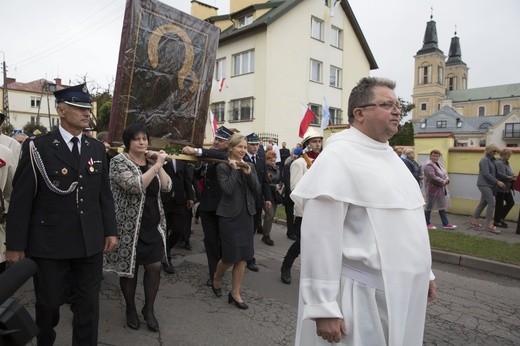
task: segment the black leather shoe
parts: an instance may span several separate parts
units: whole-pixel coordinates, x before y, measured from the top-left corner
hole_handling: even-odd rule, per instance
[[[230,292],[228,295],[228,303],[234,303],[236,307],[240,309],[246,310],[248,309],[248,305],[243,302],[239,302],[235,300]]]
[[[297,235],[293,234],[289,235],[288,234],[288,238],[294,241],[296,241],[298,239]]]
[[[247,264],[247,268],[252,271],[257,272],[259,271],[259,269],[255,262],[248,262]]]
[[[153,332],[159,332],[159,326],[158,322],[153,314],[153,312],[151,318],[147,319],[145,313],[145,309],[143,306],[142,313],[144,318],[146,322],[148,329]]]
[[[216,297],[221,297],[222,295],[222,289],[221,287],[217,288],[214,285],[212,281],[211,288]]]
[[[213,280],[211,277],[206,283],[207,286],[211,287],[213,284]]]
[[[164,271],[168,274],[174,274],[175,272],[174,268],[173,267],[170,263],[164,262],[162,262],[162,266]]]
[[[292,280],[291,273],[291,268],[287,268],[282,265],[281,270],[281,281],[285,284],[291,284],[291,278]]]
[[[494,226],[502,228],[508,228],[508,227],[507,223],[503,222],[496,222],[495,221]]]
[[[138,318],[137,313],[135,310],[133,311],[126,309],[126,316],[127,326],[132,329],[134,330],[138,330],[140,327],[140,322]]]
[[[269,237],[271,236],[264,236],[263,235],[262,240],[266,245],[270,246],[274,246],[274,241]]]

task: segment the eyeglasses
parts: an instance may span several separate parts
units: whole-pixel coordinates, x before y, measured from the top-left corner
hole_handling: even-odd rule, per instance
[[[401,105],[399,102],[388,101],[378,104],[372,103],[364,105],[358,106],[358,108],[363,108],[375,106],[382,108],[386,110],[394,109],[395,108],[399,110],[401,109]]]

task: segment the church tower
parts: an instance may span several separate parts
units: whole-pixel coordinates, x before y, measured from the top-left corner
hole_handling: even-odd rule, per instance
[[[462,61],[461,56],[461,49],[459,39],[457,36],[457,32],[455,30],[455,36],[451,40],[448,60],[446,61],[445,68],[445,87],[447,92],[457,90],[463,90],[467,89],[468,69],[467,65]]]
[[[423,42],[423,46],[417,53],[415,57],[414,84],[412,99],[415,106],[413,113],[413,118],[418,119],[432,114],[440,108],[441,101],[445,98],[444,73],[445,67],[445,56],[442,50],[438,48],[438,42],[436,24],[432,16],[427,24]]]

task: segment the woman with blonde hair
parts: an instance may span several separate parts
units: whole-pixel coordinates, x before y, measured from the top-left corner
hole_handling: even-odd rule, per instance
[[[499,151],[498,147],[494,144],[491,144],[486,147],[485,156],[479,161],[479,173],[477,181],[477,186],[481,193],[481,199],[470,220],[471,225],[478,228],[483,226],[479,221],[480,215],[487,205],[486,216],[486,230],[491,233],[497,234],[501,233],[494,224],[493,215],[495,204],[495,194],[496,188],[504,188],[505,184],[496,178],[497,170],[495,160],[495,156]]]
[[[229,159],[228,163],[220,163],[217,167],[217,178],[222,190],[222,195],[216,213],[219,217],[219,226],[221,238],[222,255],[217,265],[212,284],[212,289],[217,298],[222,295],[221,281],[225,272],[232,266],[232,286],[228,296],[228,303],[233,303],[240,309],[248,309],[241,296],[240,290],[247,260],[253,258],[254,250],[253,246],[254,224],[253,216],[256,212],[255,198],[260,191],[260,185],[253,163],[242,161],[247,149],[246,137],[239,134],[234,134],[228,140]]]

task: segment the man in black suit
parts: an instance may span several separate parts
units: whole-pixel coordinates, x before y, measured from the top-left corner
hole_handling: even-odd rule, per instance
[[[59,321],[59,307],[63,301],[65,288],[70,276],[74,297],[72,345],[96,345],[98,334],[99,304],[99,293],[102,277],[103,253],[111,252],[117,246],[115,208],[109,182],[107,161],[104,145],[96,140],[82,135],[83,129],[89,126],[92,99],[84,83],[54,92],[61,124],[59,128],[49,133],[27,139],[23,144],[21,157],[13,181],[13,190],[7,224],[7,249],[6,256],[9,263],[15,263],[27,255],[37,264],[38,270],[33,279],[36,297],[35,312],[39,333],[37,337],[38,345],[52,345],[57,337],[54,329]]]
[[[258,150],[260,141],[259,137],[254,132],[246,136],[247,144],[247,152],[243,159],[244,161],[253,163],[255,166],[259,182],[261,186],[261,193],[256,198],[256,213],[254,216],[254,231],[258,233],[262,233],[262,211],[265,199],[264,196],[270,193],[269,183],[267,182],[266,175],[266,168],[265,157],[263,157],[258,154]],[[255,272],[260,271],[256,263],[254,256],[251,260],[247,261],[247,268]]]
[[[185,234],[186,224],[188,217],[189,208],[193,207],[194,201],[194,193],[192,185],[193,174],[190,174],[189,164],[181,160],[173,159],[165,165],[164,169],[172,180],[173,188],[171,192],[161,194],[167,225],[168,234],[167,239],[167,253],[168,255],[167,262],[163,262],[163,268],[166,273],[173,274],[174,270],[171,263],[171,256],[170,251],[182,238],[185,242],[185,248],[190,247],[189,238],[185,239]]]
[[[221,257],[221,245],[218,216],[215,214],[222,195],[221,187],[217,179],[216,167],[218,163],[205,163],[199,167],[195,173],[196,177],[203,179],[203,190],[198,210],[202,224],[204,235],[204,242],[208,263],[210,277],[207,282],[208,287],[212,285],[214,275],[216,271],[217,264]],[[193,155],[203,158],[216,159],[228,161],[228,139],[234,133],[222,125],[216,132],[212,147],[211,149],[197,148],[187,146],[182,149],[182,154]]]
[[[291,153],[289,149],[287,148],[286,147],[286,142],[282,142],[282,148],[280,148],[281,164],[281,168],[282,176],[283,178],[283,174],[285,163],[285,161],[290,157]]]

